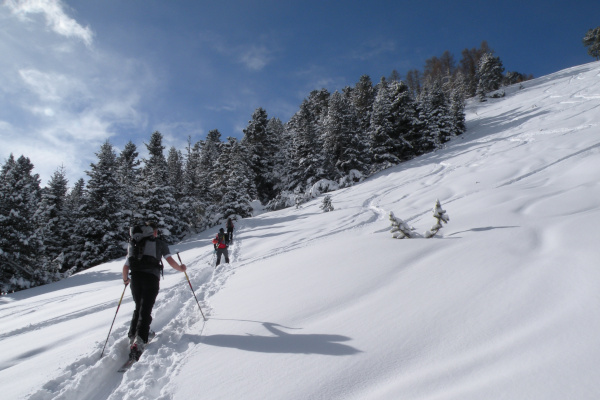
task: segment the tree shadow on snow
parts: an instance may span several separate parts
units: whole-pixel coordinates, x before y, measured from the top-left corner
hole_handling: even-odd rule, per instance
[[[339,335],[321,334],[291,334],[276,328],[281,327],[287,329],[298,329],[296,328],[287,328],[275,323],[260,322],[273,336],[262,336],[249,334],[243,335],[212,335],[202,337],[202,343],[208,345],[223,347],[236,348],[241,350],[266,353],[320,354],[324,355],[341,356],[352,355],[362,352],[350,346],[340,343],[351,340],[351,338]]]

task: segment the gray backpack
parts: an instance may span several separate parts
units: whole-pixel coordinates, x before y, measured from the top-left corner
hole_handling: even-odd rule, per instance
[[[130,246],[128,254],[130,271],[137,271],[157,269],[162,270],[160,260],[157,259],[156,254],[156,239],[153,234],[154,230],[149,226],[137,225],[130,228],[130,239],[129,244]]]

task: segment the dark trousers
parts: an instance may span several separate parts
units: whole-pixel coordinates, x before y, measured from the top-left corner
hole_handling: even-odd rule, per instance
[[[233,239],[233,229],[235,229],[231,227],[230,229],[228,226],[227,231],[228,240],[230,243]]]
[[[132,296],[135,303],[135,310],[133,314],[128,335],[130,337],[139,336],[147,344],[150,327],[150,324],[152,320],[151,313],[157,296],[159,291],[159,285],[160,279],[156,276],[150,273],[140,272],[133,272],[131,275],[131,282],[130,284]]]
[[[224,255],[226,264],[227,263],[229,263],[228,251],[227,248],[217,248],[216,256],[217,258],[216,265],[214,266],[218,266],[219,265],[221,260],[221,256]]]

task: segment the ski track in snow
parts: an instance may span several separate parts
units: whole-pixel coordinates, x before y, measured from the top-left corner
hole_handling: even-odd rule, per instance
[[[325,235],[318,235],[311,239],[294,241],[275,249],[268,256],[244,260],[242,256],[244,225],[240,224],[236,238],[230,248],[230,264],[222,264],[214,269],[214,258],[212,250],[188,262],[182,260],[188,267],[188,275],[207,321],[203,320],[188,283],[183,277],[181,284],[160,290],[153,312],[152,329],[157,332],[156,338],[149,344],[140,361],[124,374],[116,371],[126,359],[128,354],[127,325],[115,327],[110,334],[103,359],[98,358],[104,343],[99,341],[92,352],[81,357],[63,369],[60,374],[30,396],[31,400],[85,400],[149,399],[166,400],[172,398],[169,382],[185,362],[186,356],[192,348],[201,344],[204,327],[209,323],[212,310],[209,299],[224,287],[227,280],[237,269],[247,264],[310,245],[312,241],[321,240]],[[381,222],[390,212],[377,205],[377,201],[398,189],[393,187],[371,196],[355,214],[356,218],[365,217],[361,214],[371,214],[365,220],[349,227],[342,223],[340,228],[328,232],[327,236]],[[110,301],[98,306],[98,311],[114,307],[114,302]],[[427,174],[432,176],[444,170],[444,165]],[[41,323],[40,327],[55,323],[51,320]],[[13,331],[3,336],[10,336],[19,333]],[[82,312],[89,315],[90,309]]]
[[[600,148],[600,144],[596,144],[573,153],[559,159],[542,167],[536,169],[530,172],[512,179],[502,184],[497,186],[498,188],[513,184],[522,180],[530,177],[546,169],[554,166],[579,155],[589,152],[595,149]]]
[[[48,382],[38,391],[30,396],[31,400],[53,400],[150,399],[164,400],[172,398],[169,392],[169,381],[184,362],[189,349],[199,344],[204,327],[210,320],[211,308],[209,302],[210,297],[219,291],[235,270],[233,263],[239,255],[239,244],[235,242],[230,248],[230,264],[222,264],[217,268],[205,265],[213,256],[212,251],[207,255],[197,258],[187,263],[190,281],[207,321],[204,321],[186,278],[181,284],[160,290],[153,312],[152,329],[157,332],[157,336],[148,346],[141,359],[128,372],[120,373],[116,371],[127,358],[128,352],[127,326],[115,327],[110,335],[103,358],[99,358],[101,350],[104,344],[99,342],[91,353],[83,356],[68,366],[55,378]],[[114,302],[106,302],[99,309],[114,308]],[[56,321],[50,320],[40,325],[46,326]],[[18,332],[12,332],[2,336],[18,334]],[[90,310],[81,312],[89,314]]]

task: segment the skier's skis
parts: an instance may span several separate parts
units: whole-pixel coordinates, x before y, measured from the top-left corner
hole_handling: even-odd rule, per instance
[[[126,362],[119,368],[118,372],[125,372],[130,369],[137,360],[135,357],[130,357],[127,362]],[[156,335],[155,331],[150,331],[149,334],[148,339],[148,343],[145,345],[148,345]],[[138,358],[141,357],[141,353]]]

